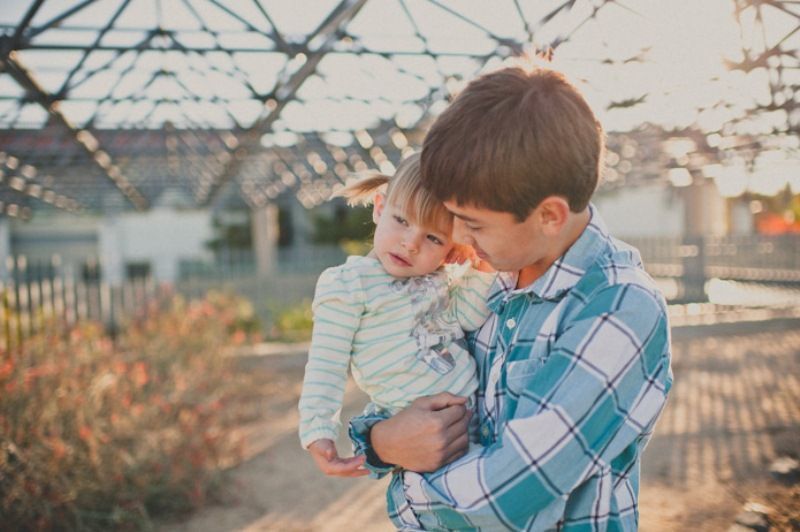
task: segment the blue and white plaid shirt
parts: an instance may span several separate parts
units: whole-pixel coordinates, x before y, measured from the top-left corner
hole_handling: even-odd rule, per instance
[[[515,290],[516,274],[500,274],[488,300],[493,314],[471,340],[471,349],[477,359],[480,382],[477,411],[481,446],[433,474],[396,471],[387,495],[390,518],[400,530],[636,530],[638,523],[639,460],[672,385],[669,331],[665,301],[643,269],[637,250],[610,237],[602,220],[592,206],[590,223],[576,243],[530,286]],[[368,430],[378,419],[355,418],[351,424],[351,436],[358,452],[368,449]]]

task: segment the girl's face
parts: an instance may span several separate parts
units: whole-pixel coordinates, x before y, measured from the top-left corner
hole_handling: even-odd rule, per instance
[[[378,195],[375,200],[373,218],[376,225],[373,253],[390,275],[402,278],[425,275],[434,271],[441,266],[453,245],[451,233],[418,225],[398,206],[386,203],[383,195]]]

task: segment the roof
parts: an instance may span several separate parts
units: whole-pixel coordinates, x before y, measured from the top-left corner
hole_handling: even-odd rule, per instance
[[[146,209],[167,189],[176,190],[200,206],[227,204],[235,197],[253,208],[292,192],[308,208],[321,202],[348,175],[367,168],[390,169],[421,142],[426,126],[469,78],[507,59],[550,47],[590,94],[594,106],[629,130],[625,138],[638,136],[642,120],[633,115],[664,116],[661,131],[692,128],[729,135],[724,126],[731,119],[748,125],[749,112],[787,109],[787,116],[773,134],[796,134],[796,87],[798,34],[799,9],[794,2],[723,0],[703,4],[727,7],[732,26],[758,36],[758,26],[780,17],[764,43],[747,42],[727,70],[748,74],[760,69],[781,74],[764,87],[769,98],[755,104],[708,99],[685,103],[696,88],[652,78],[666,67],[663,54],[684,50],[657,30],[666,24],[657,3],[631,3],[620,0],[498,0],[490,5],[476,0],[317,0],[311,3],[282,0],[8,0],[0,17],[0,215],[30,215],[33,209],[56,207],[74,211],[127,208]],[[691,7],[681,15],[679,2],[670,8],[698,27],[717,15]],[[732,82],[716,71],[697,75],[715,77],[707,91]],[[709,117],[724,115],[724,124],[710,124]]]

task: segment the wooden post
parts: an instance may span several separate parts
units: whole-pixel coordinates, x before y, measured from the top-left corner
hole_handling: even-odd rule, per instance
[[[261,276],[265,276],[274,272],[276,265],[277,255],[277,244],[279,232],[278,219],[278,205],[268,204],[252,211],[252,232],[253,249],[255,254],[257,275]]]
[[[10,317],[9,313],[7,288],[6,284],[0,279],[0,327],[2,328],[3,342],[5,352],[9,353],[11,350],[11,336]]]

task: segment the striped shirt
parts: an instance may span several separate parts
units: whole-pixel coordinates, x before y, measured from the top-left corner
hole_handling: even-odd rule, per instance
[[[471,396],[478,387],[475,360],[468,352],[463,330],[472,331],[481,326],[489,314],[486,301],[495,276],[463,266],[449,265],[425,276],[399,279],[388,274],[376,258],[352,256],[342,265],[325,270],[319,278],[312,307],[314,314],[314,326],[300,402],[300,440],[304,448],[317,439],[336,439],[339,428],[339,416],[349,367],[358,386],[367,393],[377,409],[393,413],[407,406],[416,398],[445,391],[464,396]]]
[[[669,332],[665,301],[643,269],[637,250],[609,237],[602,220],[592,206],[591,221],[576,243],[530,286],[515,290],[516,274],[499,274],[488,301],[493,314],[469,342],[479,368],[478,414],[482,445],[433,474],[402,471],[393,477],[387,496],[390,516],[397,528],[412,530],[637,530],[640,458],[672,385]],[[351,437],[361,453],[367,449],[368,428],[379,419],[355,418],[351,424]]]

